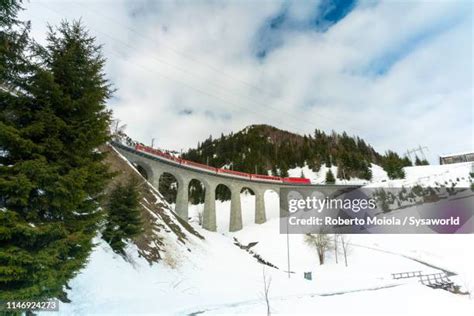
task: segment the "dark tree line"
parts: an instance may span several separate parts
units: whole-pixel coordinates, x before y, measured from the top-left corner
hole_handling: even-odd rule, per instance
[[[326,183],[334,183],[336,177],[340,179],[349,179],[353,177],[370,180],[372,176],[370,168],[371,163],[381,165],[391,178],[404,178],[403,167],[413,165],[407,157],[401,157],[393,151],[388,151],[383,155],[374,150],[375,149],[362,139],[356,136],[350,136],[346,133],[339,134],[335,132],[328,134],[320,130],[316,129],[313,135],[299,135],[280,130],[266,125],[253,125],[239,132],[221,136],[217,139],[210,137],[202,142],[198,143],[197,148],[191,149],[181,156],[186,159],[221,168],[223,167],[243,172],[278,175],[284,177],[288,176],[288,170],[306,164],[315,171],[319,171],[321,166],[338,166],[338,172],[336,176],[331,172],[326,179]],[[190,185],[190,196],[192,203],[202,203],[203,195],[203,189],[197,182]],[[230,193],[224,188],[218,188],[216,192],[218,200],[226,200],[230,198]],[[426,160],[422,162],[418,159],[416,164],[428,164]],[[162,193],[168,191],[164,185]]]
[[[391,177],[400,176],[399,169],[404,166],[408,166],[412,164],[407,158],[403,158],[390,151],[383,155],[377,152],[362,139],[356,136],[350,136],[346,133],[338,134],[334,132],[327,134],[320,130],[316,129],[313,135],[306,135],[302,136],[283,131],[264,125],[254,125],[242,131],[215,139],[210,137],[198,145],[196,149],[192,149],[183,154],[183,158],[218,167],[224,166],[236,170],[251,173],[261,173],[266,174],[269,170],[273,175],[287,176],[289,169],[306,164],[317,172],[323,164],[327,166],[338,165],[338,171],[337,178],[346,179],[353,177],[365,179],[371,179],[370,163],[378,164],[388,171]]]

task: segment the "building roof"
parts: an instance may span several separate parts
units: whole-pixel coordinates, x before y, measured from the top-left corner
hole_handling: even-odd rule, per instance
[[[439,156],[441,158],[457,156],[460,156],[470,154],[474,154],[474,150],[472,150],[470,151],[460,152],[448,154],[444,154]]]

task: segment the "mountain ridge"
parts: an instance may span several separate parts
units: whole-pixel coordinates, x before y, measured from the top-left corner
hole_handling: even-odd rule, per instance
[[[383,155],[377,151],[363,139],[357,136],[350,136],[345,132],[339,134],[333,131],[329,134],[315,128],[314,134],[301,135],[265,124],[253,124],[237,132],[226,135],[222,134],[219,138],[213,139],[211,136],[202,142],[199,142],[196,148],[190,149],[182,155],[183,158],[221,168],[231,168],[239,171],[253,173],[265,173],[282,176],[287,176],[288,169],[307,165],[317,172],[323,164],[327,166],[338,165],[338,170],[337,178],[346,179],[353,177],[370,180],[371,176],[370,163],[378,164],[388,171],[411,165],[410,160],[401,157],[393,151],[388,151]],[[393,177],[403,176],[399,173],[391,172]]]

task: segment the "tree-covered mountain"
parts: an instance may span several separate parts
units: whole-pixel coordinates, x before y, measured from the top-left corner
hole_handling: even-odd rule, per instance
[[[404,177],[402,167],[412,165],[408,158],[402,158],[394,152],[390,151],[383,155],[379,153],[364,140],[356,136],[350,136],[346,133],[339,134],[335,132],[328,134],[320,130],[316,129],[313,134],[305,135],[300,135],[265,125],[251,125],[241,131],[227,135],[222,135],[217,140],[210,137],[198,145],[196,149],[191,149],[181,156],[186,159],[218,167],[227,167],[235,170],[252,173],[270,173],[274,175],[286,176],[288,169],[307,164],[311,168],[316,171],[324,164],[338,166],[338,172],[337,177],[341,179],[348,179],[354,177],[365,179],[371,179],[370,163],[381,165],[388,172],[390,177]]]

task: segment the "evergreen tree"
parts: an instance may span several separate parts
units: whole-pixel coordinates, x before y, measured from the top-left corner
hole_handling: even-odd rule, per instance
[[[366,164],[360,176],[363,179],[367,180],[371,180],[373,175],[371,169],[369,168],[369,164]]]
[[[334,184],[335,182],[335,178],[333,172],[329,169],[326,174],[326,184]]]
[[[226,201],[231,199],[231,194],[232,194],[230,190],[227,186],[221,184],[217,186],[215,190],[215,196],[216,200],[222,201]]]
[[[399,157],[397,153],[390,151],[389,150],[383,158],[382,162],[382,166],[387,173],[390,179],[404,178],[405,177],[405,173],[403,169],[403,167],[409,166],[412,164],[411,163],[408,158],[402,159]]]
[[[331,159],[329,155],[327,155],[325,161],[325,166],[328,168],[332,167],[331,166]]]
[[[282,177],[287,177],[289,176],[288,169],[288,165],[287,167],[286,163],[283,163],[280,167],[280,171],[279,176]]]
[[[189,186],[189,197],[190,203],[194,205],[199,204],[204,202],[205,196],[205,188],[203,184],[199,181],[195,179],[194,179],[190,181]]]
[[[21,1],[7,0],[0,2],[0,89],[5,90],[23,90],[24,85],[27,80],[30,69],[30,65],[26,57],[27,49],[30,42],[29,35],[30,25],[17,19],[17,14],[21,9]]]
[[[277,165],[275,164],[273,164],[271,168],[271,175],[274,176],[278,176],[278,174]]]
[[[116,252],[122,254],[124,253],[125,242],[134,237],[141,232],[141,222],[139,204],[139,192],[136,183],[132,181],[126,184],[117,184],[110,194],[108,202],[106,205],[107,216],[106,227],[102,236],[105,241],[108,242],[112,249]]]
[[[176,200],[178,188],[178,183],[175,177],[169,173],[165,173],[160,177],[159,186],[159,190],[163,195],[164,199],[169,203],[176,203]]]
[[[415,164],[416,166],[429,165],[428,161],[425,159],[421,160],[417,155],[415,159]]]
[[[411,161],[408,157],[404,156],[406,157],[402,158],[400,163],[405,167],[409,166],[413,166],[412,162]]]
[[[110,120],[110,114],[105,108],[105,102],[112,93],[103,73],[104,60],[100,53],[100,48],[78,23],[64,23],[56,30],[51,29],[48,38],[48,44],[36,58],[37,64],[29,65],[29,80],[13,87],[17,93],[0,89],[0,187],[0,300],[23,299],[41,299],[55,297],[66,299],[63,290],[67,283],[84,265],[92,247],[92,239],[96,233],[101,215],[99,201],[109,175],[98,147],[109,139],[107,130]],[[9,80],[8,74],[15,73],[14,62],[6,63],[7,71],[1,70],[1,83],[8,81],[12,86],[16,80]],[[1,4],[3,18],[5,6],[14,2],[5,0]]]

